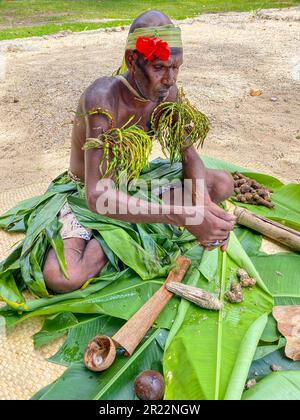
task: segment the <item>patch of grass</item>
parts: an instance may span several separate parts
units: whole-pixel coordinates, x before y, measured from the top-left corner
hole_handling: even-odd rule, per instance
[[[39,26],[23,27],[19,27],[12,29],[8,29],[0,30],[0,40],[7,40],[19,38],[41,36],[45,35],[54,34],[64,30],[70,30],[74,32],[78,32],[82,31],[98,29],[98,28],[115,27],[121,26],[128,25],[128,21],[117,20],[113,22],[93,23],[87,23],[55,24],[50,24]]]
[[[75,28],[80,28],[78,25],[82,24],[89,29],[93,29],[103,27],[103,23],[92,23],[87,21],[93,19],[114,19],[131,20],[144,11],[154,8],[162,11],[174,19],[183,19],[189,17],[194,17],[205,12],[234,11],[253,11],[263,8],[274,8],[287,7],[300,4],[300,0],[289,0],[285,1],[273,0],[269,1],[243,0],[184,0],[142,0],[89,0],[0,0],[0,28],[1,32],[0,39],[10,39],[15,30],[16,37],[23,37],[28,35],[28,31],[33,33],[28,36],[42,35],[53,33],[53,24],[62,24],[64,27],[58,27],[57,30],[66,29],[71,29],[70,25],[77,21]],[[24,31],[22,35],[21,29],[24,25]],[[32,29],[37,26],[39,29]],[[28,27],[33,27],[30,31]],[[10,36],[10,38],[5,38],[5,36]]]

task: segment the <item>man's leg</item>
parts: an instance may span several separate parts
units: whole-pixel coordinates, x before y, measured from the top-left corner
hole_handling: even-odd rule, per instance
[[[234,183],[231,174],[225,171],[218,170],[206,169],[206,183],[209,194],[212,201],[217,204],[225,200],[230,197],[233,193],[234,189]]]
[[[67,271],[69,275],[69,279],[66,279],[60,269],[54,250],[51,248],[46,257],[43,271],[45,282],[47,287],[57,293],[66,293],[78,289],[90,278],[98,275],[101,270],[107,262],[107,259],[101,247],[96,239],[87,240],[80,238],[68,238],[63,240],[64,244],[64,251],[67,267]]]

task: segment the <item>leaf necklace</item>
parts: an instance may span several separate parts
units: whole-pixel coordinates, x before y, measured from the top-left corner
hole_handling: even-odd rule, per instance
[[[119,79],[129,90],[135,97],[135,99],[141,102],[150,102],[150,100],[145,98],[141,96],[137,90],[133,87],[123,75],[116,75],[115,77]]]

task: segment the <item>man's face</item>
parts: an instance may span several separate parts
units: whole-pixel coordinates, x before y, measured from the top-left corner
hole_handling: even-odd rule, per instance
[[[181,51],[175,53],[171,53],[169,60],[165,61],[158,59],[151,61],[147,61],[140,57],[137,58],[135,62],[136,66],[134,77],[135,82],[141,94],[146,98],[154,102],[161,102],[167,99],[171,87],[175,85],[177,79],[179,68],[183,62],[183,55]]]

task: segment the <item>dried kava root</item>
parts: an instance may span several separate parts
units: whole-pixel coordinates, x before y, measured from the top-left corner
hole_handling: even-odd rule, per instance
[[[241,287],[240,283],[232,283],[230,291],[227,291],[225,294],[225,298],[231,303],[241,303],[243,300],[243,296],[242,285]]]
[[[235,200],[242,203],[258,205],[263,205],[269,208],[273,208],[274,204],[272,203],[271,196],[272,190],[271,190],[257,182],[257,181],[249,178],[238,172],[233,173],[234,184]]]
[[[214,310],[219,311],[223,306],[221,302],[212,294],[202,289],[184,284],[176,282],[171,282],[166,284],[166,288],[171,292],[192,302],[198,306],[205,309]]]
[[[248,273],[243,269],[242,270],[241,268],[237,270],[237,276],[242,287],[244,288],[248,288],[253,286],[256,284],[256,280],[255,279],[250,277]]]

